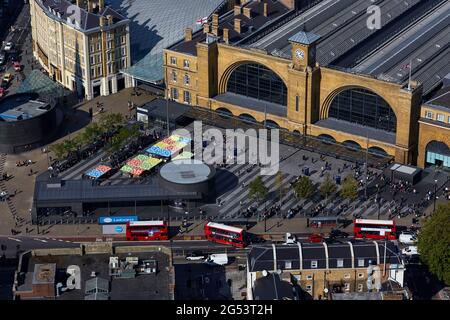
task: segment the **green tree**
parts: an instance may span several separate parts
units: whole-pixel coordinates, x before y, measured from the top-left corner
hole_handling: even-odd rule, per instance
[[[66,150],[63,144],[61,143],[56,143],[49,146],[49,149],[53,154],[57,160],[62,160],[67,154]]]
[[[320,191],[322,196],[326,198],[326,199],[337,190],[337,187],[330,174],[328,172],[325,176],[325,178],[320,187]]]
[[[344,179],[342,185],[341,191],[340,193],[343,198],[353,200],[357,199],[358,195],[358,183],[354,177],[350,175],[347,175]]]
[[[85,129],[81,135],[81,139],[84,145],[85,144],[89,144],[95,141],[102,132],[102,130],[99,124],[97,123],[90,123]]]
[[[316,189],[310,178],[306,176],[303,176],[295,183],[294,188],[295,192],[298,197],[306,199],[310,198],[315,193]]]
[[[418,235],[418,250],[420,253],[420,258],[428,267],[429,271],[436,275],[439,280],[444,281],[447,286],[450,285],[450,204],[449,202],[444,205],[439,205],[435,212],[426,222]]]
[[[260,201],[266,198],[268,193],[268,189],[264,184],[261,177],[259,175],[258,177],[251,182],[250,181],[249,188],[249,197],[255,200]]]
[[[119,113],[106,113],[101,116],[99,120],[99,127],[103,133],[104,132],[105,132],[120,125],[124,124],[125,120],[123,115]]]

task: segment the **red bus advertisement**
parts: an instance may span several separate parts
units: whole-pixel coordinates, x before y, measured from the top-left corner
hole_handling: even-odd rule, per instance
[[[381,220],[359,219],[354,219],[354,238],[365,238],[379,240],[387,239],[388,240],[396,240],[396,228],[394,220]]]
[[[126,237],[128,241],[141,241],[164,240],[168,240],[168,227],[165,221],[129,221],[126,225]]]
[[[244,229],[240,228],[212,222],[208,222],[210,223],[205,224],[204,231],[207,240],[240,248],[244,248],[247,244],[246,237],[246,233]]]

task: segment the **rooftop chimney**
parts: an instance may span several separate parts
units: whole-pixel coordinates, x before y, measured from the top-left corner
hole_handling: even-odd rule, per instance
[[[83,6],[83,0],[76,0],[76,5],[80,8],[84,7]]]
[[[107,17],[108,23],[110,25],[114,24],[113,23],[113,17],[114,16],[110,15],[105,16]]]
[[[93,11],[93,0],[88,0],[87,3],[87,9],[89,13],[92,13]]]
[[[219,24],[219,14],[215,13],[212,16],[212,26],[218,26]]]
[[[240,5],[235,5],[234,8],[234,15],[236,16],[242,14],[242,9]]]
[[[268,3],[264,3],[264,16],[267,17],[268,17],[269,13]]]
[[[103,16],[101,16],[99,21],[99,25],[101,26],[105,26],[107,21],[107,19]]]
[[[243,13],[247,18],[251,19],[251,13],[252,15],[251,8],[247,7],[246,7],[244,8],[243,9]]]
[[[99,11],[103,10],[105,7],[105,1],[103,0],[98,0],[98,3]]]
[[[230,43],[229,42],[229,30],[228,28],[224,28],[223,31],[223,39],[226,44]]]
[[[193,32],[192,28],[186,28],[185,31],[185,41],[190,41],[192,40]]]
[[[210,27],[209,29],[209,24],[207,23],[206,22],[203,26],[203,33],[205,33],[205,34],[209,33]]]
[[[236,32],[241,33],[241,20],[242,19],[236,18],[234,20],[234,28]]]

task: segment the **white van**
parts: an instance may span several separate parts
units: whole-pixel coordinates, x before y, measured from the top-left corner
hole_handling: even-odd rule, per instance
[[[226,254],[211,254],[206,258],[205,263],[212,265],[224,265],[228,264],[228,255]]]
[[[403,244],[414,244],[417,240],[417,238],[415,234],[411,232],[402,232],[399,237],[399,242]]]

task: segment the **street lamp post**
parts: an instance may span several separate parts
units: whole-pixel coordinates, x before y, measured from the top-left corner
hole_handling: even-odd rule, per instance
[[[367,130],[367,142],[366,148],[365,171],[365,183],[364,194],[366,200],[367,198],[367,193],[368,175],[368,158],[369,140],[369,134]]]
[[[380,185],[376,184],[377,191],[376,200],[378,207],[378,213],[377,218],[379,221],[380,217],[380,205],[379,190],[379,186]]]
[[[166,113],[167,129],[167,137],[171,136],[170,135],[170,131],[169,118],[169,105],[170,93],[169,89],[167,89],[166,106]]]
[[[437,184],[438,180],[436,179],[433,181],[435,182],[434,185],[434,198],[433,213],[435,212],[436,206],[437,190]]]

